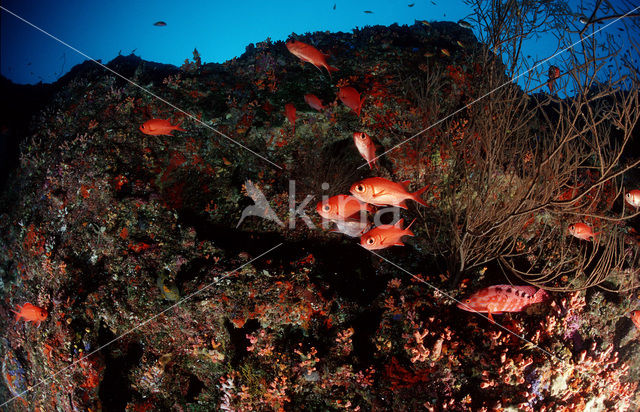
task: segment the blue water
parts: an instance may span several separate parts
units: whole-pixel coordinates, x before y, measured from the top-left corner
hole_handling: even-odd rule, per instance
[[[416,20],[439,21],[457,21],[468,17],[473,10],[462,0],[382,0],[354,1],[335,0],[275,1],[131,1],[115,0],[107,2],[72,0],[53,2],[8,0],[2,2],[3,9],[0,14],[1,38],[1,73],[16,83],[29,84],[53,82],[86,58],[60,42],[64,42],[90,57],[108,62],[119,54],[127,55],[132,52],[146,60],[179,65],[192,56],[193,49],[197,48],[204,63],[211,62],[221,63],[242,54],[248,44],[266,40],[285,40],[293,33],[299,34],[316,31],[349,31],[367,25],[413,24]],[[530,66],[553,55],[556,50],[557,39],[550,32],[542,32],[525,44],[521,58]],[[640,38],[637,30],[620,21],[596,35],[597,42],[604,42],[609,35],[621,43],[620,49],[630,46],[622,34],[632,33],[631,37]],[[567,18],[567,26],[577,23],[581,2],[571,0],[568,4],[574,15]],[[631,8],[629,0],[612,0],[613,4],[621,10]],[[546,75],[548,65],[561,61],[561,54],[540,68],[541,77]],[[55,40],[28,24],[30,23],[60,40]],[[156,21],[165,21],[167,26],[153,26]],[[524,77],[516,80],[521,86],[526,81]],[[587,11],[591,5],[586,1],[583,6]],[[13,15],[9,11],[19,16],[28,23]]]

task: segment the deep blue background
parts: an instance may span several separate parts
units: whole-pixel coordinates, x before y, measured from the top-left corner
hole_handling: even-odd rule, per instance
[[[440,21],[444,20],[457,21],[469,15],[472,10],[461,0],[377,0],[355,1],[333,0],[256,0],[216,1],[114,0],[110,1],[64,0],[52,1],[8,0],[2,2],[2,6],[91,57],[106,63],[119,54],[127,55],[133,51],[146,60],[173,64],[179,66],[188,58],[192,58],[193,49],[197,48],[204,63],[213,62],[220,63],[242,54],[248,44],[260,42],[266,39],[285,40],[292,32],[299,34],[316,31],[341,31],[350,32],[353,28],[368,25],[412,24],[417,20]],[[77,53],[3,10],[0,14],[1,40],[0,73],[17,83],[52,82],[86,59]],[[551,33],[539,33],[540,37],[527,43],[522,57],[532,63],[553,55],[557,41]],[[596,42],[603,42],[609,34],[619,41],[629,32],[629,24],[618,22],[597,35]],[[586,11],[594,6],[588,1],[570,0],[569,5],[575,14],[566,25],[571,26],[577,23],[581,3]],[[544,82],[549,65],[562,60],[562,55],[540,68],[536,83]],[[635,0],[610,0],[621,10],[627,10]],[[164,27],[156,27],[153,23],[161,20],[168,24]],[[640,44],[640,37],[636,31],[631,34]],[[524,77],[517,82],[523,85]],[[363,13],[371,9],[372,14]]]

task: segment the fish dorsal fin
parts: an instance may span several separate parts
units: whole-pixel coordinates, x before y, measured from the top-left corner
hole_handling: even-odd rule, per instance
[[[410,180],[406,180],[401,182],[401,184],[407,191],[409,188],[409,186],[411,182]]]
[[[515,289],[520,291],[522,296],[522,294],[524,294],[523,298],[524,297],[528,299],[532,298],[533,296],[536,292],[537,291],[535,287],[529,286],[519,286]]]

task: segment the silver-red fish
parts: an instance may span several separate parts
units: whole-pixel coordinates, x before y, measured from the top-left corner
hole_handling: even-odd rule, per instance
[[[373,213],[374,209],[371,205],[362,202],[353,196],[345,195],[337,195],[317,203],[316,208],[317,213],[325,219],[334,220],[359,220],[361,211]]]
[[[414,233],[409,229],[413,222],[413,220],[406,228],[402,228],[404,220],[402,218],[394,224],[378,226],[370,230],[361,236],[361,246],[368,250],[377,250],[386,248],[392,246],[404,246],[402,239],[403,236],[414,236]]]
[[[332,71],[337,71],[338,69],[329,65],[326,61],[326,58],[330,56],[323,53],[311,45],[299,41],[293,40],[286,43],[286,46],[289,51],[297,57],[304,61],[312,64],[321,70],[321,67],[326,68],[330,76]]]
[[[427,186],[411,194],[407,189],[411,181],[404,181],[400,184],[381,177],[374,177],[363,180],[352,185],[350,191],[356,198],[364,202],[380,206],[386,205],[395,206],[407,209],[405,201],[409,199],[413,200],[425,206],[428,204],[419,196],[429,187]]]
[[[371,170],[373,165],[378,167],[375,154],[376,148],[371,137],[367,133],[363,132],[355,132],[353,135],[354,142],[358,150],[361,155],[367,162]]]

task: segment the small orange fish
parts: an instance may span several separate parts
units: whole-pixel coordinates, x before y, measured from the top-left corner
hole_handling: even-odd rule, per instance
[[[457,307],[466,311],[488,313],[488,318],[494,323],[492,314],[500,314],[503,312],[519,312],[525,309],[528,305],[545,301],[549,296],[544,290],[529,286],[495,285],[477,291],[468,298],[457,304]]]
[[[548,80],[547,84],[551,93],[554,93],[555,85],[555,80],[560,77],[560,69],[556,66],[550,66],[548,73]]]
[[[640,190],[631,190],[625,194],[625,198],[626,202],[637,209],[640,208]]]
[[[639,329],[640,329],[640,310],[635,310],[637,311],[633,311],[630,315],[630,317],[635,326]]]
[[[150,135],[165,135],[172,136],[172,131],[174,130],[183,131],[187,131],[181,128],[180,129],[180,124],[175,125],[171,124],[170,119],[150,119],[140,126],[139,130],[145,134]]]
[[[350,108],[356,113],[359,118],[361,109],[364,99],[365,98],[361,99],[360,94],[355,88],[348,86],[339,88],[338,97],[346,106]]]
[[[372,164],[378,167],[375,154],[376,148],[371,138],[367,133],[363,132],[354,132],[353,137],[356,147],[361,155],[367,162],[371,170],[372,168]]]
[[[312,64],[320,70],[322,66],[327,70],[330,76],[332,71],[338,71],[338,69],[329,65],[326,61],[326,58],[330,56],[323,53],[314,47],[308,44],[294,40],[286,42],[286,46],[289,51],[297,57],[304,61]]]
[[[16,322],[21,318],[25,319],[26,323],[31,321],[35,322],[39,325],[41,321],[45,320],[48,315],[47,311],[44,309],[31,304],[32,303],[27,302],[23,306],[17,305],[19,312],[12,310],[12,312],[16,313]]]
[[[450,57],[450,53],[447,49],[443,48],[441,50],[442,54],[448,57]]]
[[[288,102],[285,106],[285,113],[287,118],[292,125],[293,127],[293,132],[295,135],[295,129],[296,113],[296,109],[293,104],[289,103]]]
[[[338,195],[317,203],[316,210],[319,215],[326,219],[333,220],[358,220],[361,211],[365,211],[373,213],[374,209],[371,205],[362,202],[352,196],[346,195]]]
[[[413,193],[409,193],[407,189],[410,183],[408,180],[401,183],[396,183],[384,178],[378,177],[374,177],[363,180],[352,185],[349,191],[358,199],[364,202],[380,206],[387,205],[400,207],[406,209],[405,199],[411,199],[426,207],[426,202],[420,198],[421,194],[428,188],[428,185]]]
[[[305,102],[311,107],[318,111],[325,110],[326,108],[318,97],[312,94],[305,94],[304,97]]]
[[[365,233],[361,238],[360,245],[369,250],[377,250],[386,248],[392,246],[404,246],[402,239],[403,236],[414,236],[413,232],[409,229],[413,223],[413,220],[407,228],[402,229],[404,219],[401,219],[393,225],[381,225],[374,228]]]
[[[582,240],[595,240],[599,232],[595,233],[591,231],[593,230],[585,223],[579,222],[580,223],[571,224],[568,229],[570,234],[575,237]]]

